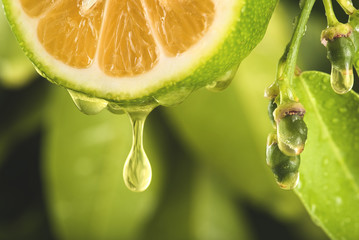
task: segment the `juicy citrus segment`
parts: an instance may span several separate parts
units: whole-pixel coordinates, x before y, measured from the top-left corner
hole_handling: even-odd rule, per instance
[[[153,68],[159,60],[159,51],[145,17],[145,11],[140,0],[110,0],[108,3],[105,20],[101,37],[101,44],[99,50],[99,64],[102,70],[107,74],[113,76],[129,76],[143,73]]]
[[[213,84],[232,72],[256,45],[263,36],[272,12],[278,0],[52,0],[2,0],[10,24],[24,51],[43,75],[50,80],[68,89],[117,104],[121,108],[143,107],[149,104],[159,104],[168,105],[167,101],[176,102],[179,95]]]
[[[156,35],[159,39],[162,46],[165,49],[166,53],[173,56],[184,52],[202,38],[212,23],[215,13],[215,8],[214,3],[210,0],[145,0],[152,25]]]
[[[33,17],[37,17],[48,10],[52,5],[58,1],[59,0],[36,0],[38,1],[30,0],[20,0],[21,3],[25,12],[30,16]]]
[[[71,0],[20,0],[25,11],[30,17],[39,16],[40,10],[44,11],[58,1],[40,20],[37,28],[39,40],[48,53],[57,59],[70,66],[78,68],[87,68],[93,63],[97,53],[99,67],[106,74],[113,77],[134,76],[150,71],[158,62],[161,56],[160,49],[162,49],[162,55],[173,57],[186,51],[203,37],[213,21],[215,13],[215,5],[211,0],[85,0],[79,1]],[[103,15],[106,7],[106,16]]]
[[[58,0],[59,2],[41,18],[38,25],[37,32],[39,40],[48,53],[57,59],[73,67],[81,68],[85,68],[91,65],[95,57],[96,51],[98,44],[99,37],[104,10],[104,1],[97,1],[96,5],[92,7],[91,11],[81,11],[81,5],[78,4],[78,1],[72,0]]]

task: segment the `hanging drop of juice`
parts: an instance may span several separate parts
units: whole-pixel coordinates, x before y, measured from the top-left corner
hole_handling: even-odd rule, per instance
[[[331,74],[331,85],[334,91],[339,94],[344,94],[348,92],[352,89],[354,81],[354,78],[352,69],[341,69],[337,67],[332,65]]]
[[[147,189],[151,181],[152,173],[151,166],[143,147],[143,129],[146,118],[152,109],[151,110],[141,111],[132,111],[126,112],[130,118],[132,126],[133,136],[133,141],[131,150],[124,165],[123,174],[124,181],[127,187],[132,191],[137,192],[141,192]]]
[[[220,77],[210,84],[206,86],[207,90],[209,90],[215,92],[223,91],[225,89],[229,86],[236,74],[239,66],[236,65],[236,66],[231,69],[224,74],[224,75]]]
[[[68,91],[78,109],[82,112],[89,115],[93,115],[98,113],[102,111],[107,106],[108,102],[102,99],[91,97],[86,95],[82,93],[76,92],[68,89],[67,91]]]

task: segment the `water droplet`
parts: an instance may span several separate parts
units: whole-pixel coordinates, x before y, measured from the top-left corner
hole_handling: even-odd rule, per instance
[[[217,92],[222,91],[228,87],[232,81],[236,74],[238,69],[238,66],[235,67],[228,71],[222,76],[217,79],[210,84],[206,86],[207,89],[211,91]]]
[[[37,73],[44,78],[46,78],[46,75],[39,69],[34,65],[33,65]]]
[[[160,95],[161,96],[154,96],[155,101],[159,104],[165,106],[171,106],[179,104],[185,100],[193,91],[193,89],[186,87],[182,87],[173,91],[169,91],[168,93]]]
[[[58,84],[50,78],[46,76],[44,72],[43,72],[39,69],[33,64],[33,66],[37,73],[42,77],[46,79],[52,83],[54,84]]]
[[[68,89],[68,91],[78,109],[82,112],[89,115],[93,115],[98,113],[102,111],[107,106],[108,102],[102,99],[91,97],[85,94],[73,91]]]
[[[143,147],[143,129],[146,118],[152,109],[147,111],[131,111],[127,112],[130,118],[132,126],[133,134],[133,141],[131,150],[124,165],[123,174],[124,181],[127,187],[131,190],[135,192],[141,192],[147,189],[151,181],[152,173],[151,166]]]
[[[292,22],[292,26],[295,27],[297,25],[298,21],[298,17],[294,17],[293,21]]]
[[[344,94],[351,90],[353,86],[354,80],[354,78],[352,69],[340,69],[332,65],[331,76],[331,85],[334,91],[339,94]]]

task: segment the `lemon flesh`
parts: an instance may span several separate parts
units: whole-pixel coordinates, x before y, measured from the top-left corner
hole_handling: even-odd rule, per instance
[[[211,84],[238,66],[241,61],[253,49],[263,36],[277,0],[76,0],[2,0],[9,21],[23,49],[39,71],[50,80],[69,89],[95,97],[127,106],[134,105],[145,105],[160,99],[167,99],[179,92],[189,92]]]

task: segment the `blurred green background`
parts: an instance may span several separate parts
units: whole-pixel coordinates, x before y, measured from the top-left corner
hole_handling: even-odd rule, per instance
[[[182,104],[172,108],[159,107],[150,114],[145,127],[145,148],[153,168],[153,179],[150,187],[145,193],[133,193],[126,189],[122,179],[122,169],[132,141],[129,119],[124,115],[115,115],[105,111],[95,116],[87,116],[78,111],[65,90],[41,78],[34,70],[19,48],[9,29],[2,12],[0,18],[0,233],[0,240],[35,239],[82,239],[125,240],[158,239],[185,240],[278,239],[329,239],[311,220],[294,192],[281,190],[277,187],[271,172],[265,162],[265,150],[266,136],[272,130],[266,111],[268,100],[263,97],[264,88],[274,81],[276,65],[291,35],[294,17],[299,13],[298,1],[283,0],[279,4],[270,23],[266,36],[249,57],[243,61],[235,78],[229,88],[220,93],[212,93],[203,89],[193,94]],[[328,72],[330,68],[325,49],[319,42],[320,31],[327,26],[321,1],[316,2],[302,46],[298,64],[304,70],[314,69]]]

